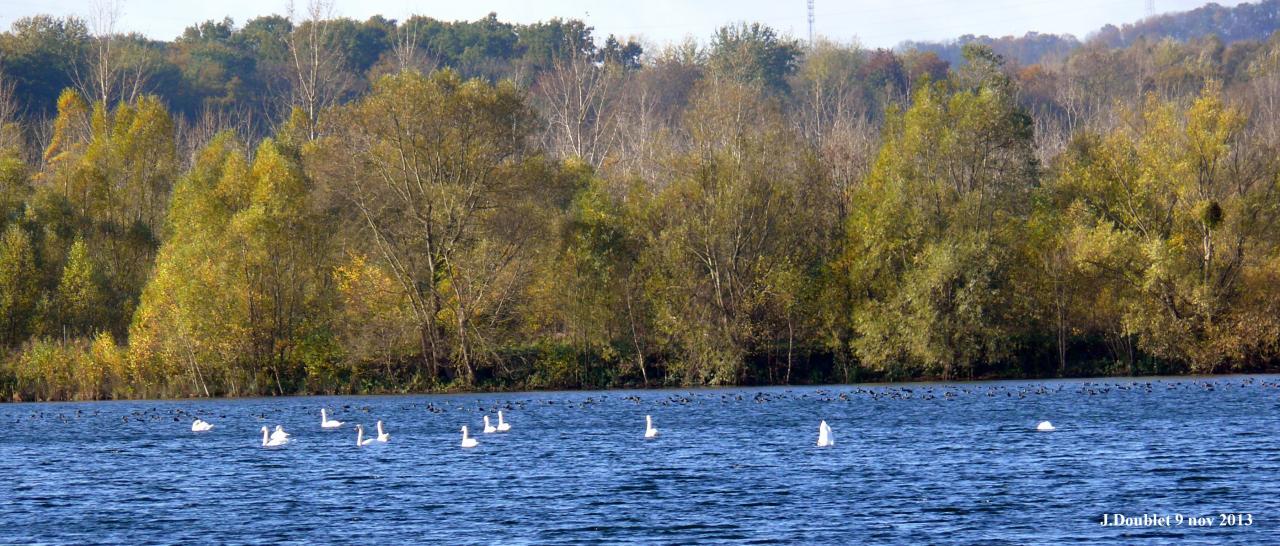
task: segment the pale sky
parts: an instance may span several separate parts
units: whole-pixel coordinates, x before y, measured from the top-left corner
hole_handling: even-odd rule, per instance
[[[806,0],[619,0],[335,0],[334,14],[362,20],[377,13],[400,21],[415,13],[445,20],[473,20],[495,11],[502,21],[526,23],[558,17],[582,19],[595,28],[600,39],[611,33],[622,36],[643,35],[651,45],[679,41],[689,35],[704,43],[721,24],[739,21],[760,21],[797,38],[807,37]],[[855,39],[868,47],[891,47],[905,40],[944,40],[967,34],[999,36],[1020,35],[1028,31],[1073,34],[1081,38],[1105,24],[1129,23],[1145,17],[1148,0],[815,0],[816,34],[845,42]],[[227,0],[191,2],[183,0],[120,0],[122,15],[118,31],[137,31],[157,39],[171,40],[193,23],[230,16],[239,25],[258,15],[285,12],[287,0]],[[0,0],[0,28],[7,29],[15,19],[39,13],[87,16],[95,0]],[[1157,13],[1189,10],[1207,3],[1203,0],[1154,0]],[[1217,0],[1224,6],[1239,4],[1241,0]],[[307,0],[296,1],[303,8]]]

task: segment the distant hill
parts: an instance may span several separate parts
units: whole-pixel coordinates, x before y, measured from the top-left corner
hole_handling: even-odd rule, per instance
[[[1035,64],[1047,57],[1055,56],[1064,57],[1082,44],[1077,38],[1069,34],[1043,34],[1035,32],[1029,32],[1021,37],[1006,36],[999,38],[993,38],[989,36],[976,36],[968,34],[947,42],[919,42],[907,41],[900,44],[897,49],[901,51],[916,50],[924,52],[932,52],[952,66],[963,65],[962,47],[967,44],[974,43],[990,46],[992,50],[1009,60],[1021,65]]]
[[[1163,14],[1120,26],[1107,25],[1088,36],[1087,41],[1099,41],[1113,47],[1126,47],[1141,38],[1154,39],[1172,38],[1180,42],[1215,35],[1225,43],[1246,40],[1264,40],[1280,28],[1280,0],[1264,0],[1256,3],[1243,3],[1233,7],[1225,7],[1215,3],[1210,3],[1190,11]],[[947,42],[904,42],[896,49],[928,51],[955,65],[962,63],[961,47],[970,42],[987,45],[1007,59],[1022,65],[1034,64],[1049,59],[1062,57],[1083,43],[1071,34],[1045,34],[1030,32],[1020,37],[1008,36],[997,38],[986,36],[965,35]]]
[[[1160,15],[1122,26],[1107,25],[1091,36],[1090,40],[1099,40],[1114,47],[1127,46],[1142,37],[1153,38],[1169,37],[1181,41],[1215,35],[1225,43],[1246,40],[1262,40],[1271,35],[1280,26],[1280,0],[1265,0],[1257,3],[1243,3],[1233,7],[1226,7],[1212,3],[1190,11]]]

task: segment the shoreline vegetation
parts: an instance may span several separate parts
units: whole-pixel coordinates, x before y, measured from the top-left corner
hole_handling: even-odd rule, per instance
[[[972,383],[1064,381],[1081,381],[1086,384],[1144,383],[1158,381],[1207,381],[1280,374],[1280,371],[1191,374],[1115,375],[1097,375],[1050,377],[982,377],[943,379],[939,377],[916,377],[902,380],[870,379],[848,382],[779,384],[773,383],[721,385],[628,385],[524,388],[498,385],[445,385],[429,390],[416,391],[378,390],[358,392],[297,392],[281,394],[267,393],[204,396],[193,393],[184,396],[113,398],[66,398],[50,400],[8,400],[3,403],[68,403],[113,401],[128,402],[151,401],[161,402],[190,400],[195,401],[240,400],[299,397],[365,397],[540,393],[563,392],[608,392],[661,391],[682,392],[719,389],[792,388],[837,389],[849,387],[871,388],[880,387],[911,387],[917,385],[962,385]]]
[[[320,1],[299,15],[202,22],[171,42],[113,33],[109,11],[91,21],[43,16],[20,19],[0,37],[0,401],[714,386],[1272,372],[1280,369],[1280,35],[1248,24],[1275,24],[1279,0],[1153,18],[1078,42],[1039,35],[882,49],[824,40],[806,44],[760,24],[726,24],[709,40],[656,47],[612,36],[601,39],[579,20],[512,25],[492,16],[472,22],[338,18]]]

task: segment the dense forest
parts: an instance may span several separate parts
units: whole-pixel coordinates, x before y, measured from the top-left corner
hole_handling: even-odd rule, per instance
[[[637,41],[598,37],[579,20],[510,25],[493,15],[474,22],[337,18],[315,2],[306,13],[200,23],[169,43],[113,32],[115,16],[21,18],[0,40],[0,398],[19,400],[536,388],[839,382],[867,380],[1225,372],[1275,369],[1280,350],[1280,33],[1221,38],[1212,24],[1186,32],[1114,42],[1106,33],[1030,64],[969,42],[954,63],[921,48],[873,49],[825,40],[805,44],[761,24],[730,24],[715,31],[705,45],[693,41],[645,49]],[[1274,31],[1276,1],[1227,10],[1269,10]]]

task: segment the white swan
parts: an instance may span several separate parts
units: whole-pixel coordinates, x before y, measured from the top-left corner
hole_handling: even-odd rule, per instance
[[[197,418],[193,423],[191,429],[194,432],[202,432],[211,430],[213,428],[212,424]]]
[[[377,442],[385,443],[389,441],[390,435],[383,431],[383,423],[380,419],[377,422],[377,430],[378,434],[376,438]]]
[[[273,438],[269,437],[268,428],[264,425],[261,430],[263,435],[262,440],[262,447],[275,447],[287,444],[289,440],[286,438]]]
[[[281,425],[276,425],[276,427],[272,433],[271,432],[270,438],[274,440],[278,439],[281,440],[286,440],[291,436],[286,432],[285,432]]]
[[[658,431],[652,424],[652,420],[650,415],[646,415],[646,428],[644,436],[646,438],[653,438],[658,435]]]
[[[357,436],[356,443],[357,447],[361,447],[369,445],[374,443],[377,440],[373,438],[365,439],[363,433],[363,426],[357,423],[356,428],[357,432]]]
[[[483,418],[484,425],[483,432],[486,433],[493,433],[497,431],[495,427],[490,424],[489,418],[486,414]]]
[[[834,437],[831,429],[824,419],[820,424],[819,429],[819,435],[817,443],[817,447],[824,447],[833,446],[835,443]]]
[[[338,428],[342,426],[343,422],[327,418],[326,410],[322,407],[321,412],[322,419],[321,424],[322,428]]]
[[[498,423],[496,428],[498,432],[506,432],[510,430],[510,424],[505,422],[502,411],[500,409],[498,412]]]
[[[478,446],[478,441],[474,438],[470,438],[468,435],[468,428],[464,425],[461,429],[462,435],[461,448],[472,448]]]
[[[1042,421],[1037,424],[1036,431],[1053,431],[1057,429],[1048,421]]]

